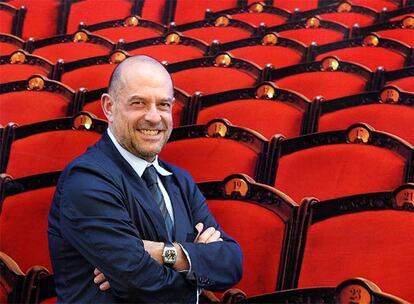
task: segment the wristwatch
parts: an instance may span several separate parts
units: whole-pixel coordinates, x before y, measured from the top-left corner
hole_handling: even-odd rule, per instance
[[[171,266],[170,267],[174,265],[177,259],[177,251],[173,244],[170,242],[165,242],[162,255],[164,265],[169,266]]]

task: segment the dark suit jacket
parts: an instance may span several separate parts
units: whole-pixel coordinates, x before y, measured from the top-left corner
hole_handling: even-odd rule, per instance
[[[174,174],[162,178],[164,185],[171,198],[174,215],[174,240],[182,244],[191,258],[191,273],[181,273],[164,266],[152,259],[144,249],[142,240],[166,241],[166,233],[164,220],[145,183],[119,153],[106,133],[98,143],[91,147],[82,155],[69,164],[62,174],[57,187],[49,215],[49,245],[59,302],[71,303],[90,302],[98,303],[129,302],[139,303],[144,302],[182,302],[187,303],[196,302],[196,288],[204,288],[212,290],[223,290],[230,287],[241,279],[242,255],[238,244],[224,233],[209,212],[203,196],[188,173],[170,164],[160,161],[161,166]],[[220,230],[224,241],[207,244],[194,244],[194,226],[199,222],[203,222],[206,227],[213,226]],[[93,282],[95,266],[103,272],[111,285],[111,289],[102,293]]]

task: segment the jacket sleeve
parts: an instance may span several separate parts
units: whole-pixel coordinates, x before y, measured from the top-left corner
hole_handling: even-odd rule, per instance
[[[108,173],[85,163],[78,163],[78,165],[70,169],[59,188],[61,193],[60,208],[60,223],[62,236],[91,264],[101,270],[105,275],[111,286],[111,290],[115,296],[125,301],[132,302],[138,299],[159,302],[188,302],[196,297],[196,290],[194,284],[190,284],[185,274],[177,272],[160,264],[152,258],[144,249],[143,243],[131,220],[123,193],[114,183],[114,178]]]
[[[225,290],[233,286],[240,281],[242,274],[242,252],[239,244],[225,233],[216,221],[209,211],[204,197],[189,174],[185,174],[185,180],[179,182],[186,185],[188,198],[194,224],[201,222],[204,224],[204,228],[213,227],[221,232],[222,241],[209,243],[208,244],[187,242],[180,243],[188,253],[191,260],[191,271],[188,275],[197,282],[198,288],[204,288],[209,290],[218,291]]]

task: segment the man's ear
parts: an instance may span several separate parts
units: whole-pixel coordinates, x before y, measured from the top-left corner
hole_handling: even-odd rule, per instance
[[[108,122],[112,122],[113,113],[114,107],[114,101],[110,95],[106,93],[104,93],[101,97],[101,104],[103,112],[105,115],[108,121]]]

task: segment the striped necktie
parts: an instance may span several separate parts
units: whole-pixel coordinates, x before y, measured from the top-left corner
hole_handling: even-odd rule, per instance
[[[173,224],[165,203],[164,198],[158,184],[156,168],[152,165],[146,168],[142,176],[142,177],[146,183],[148,188],[153,196],[163,216],[165,223],[169,241],[172,241]]]

